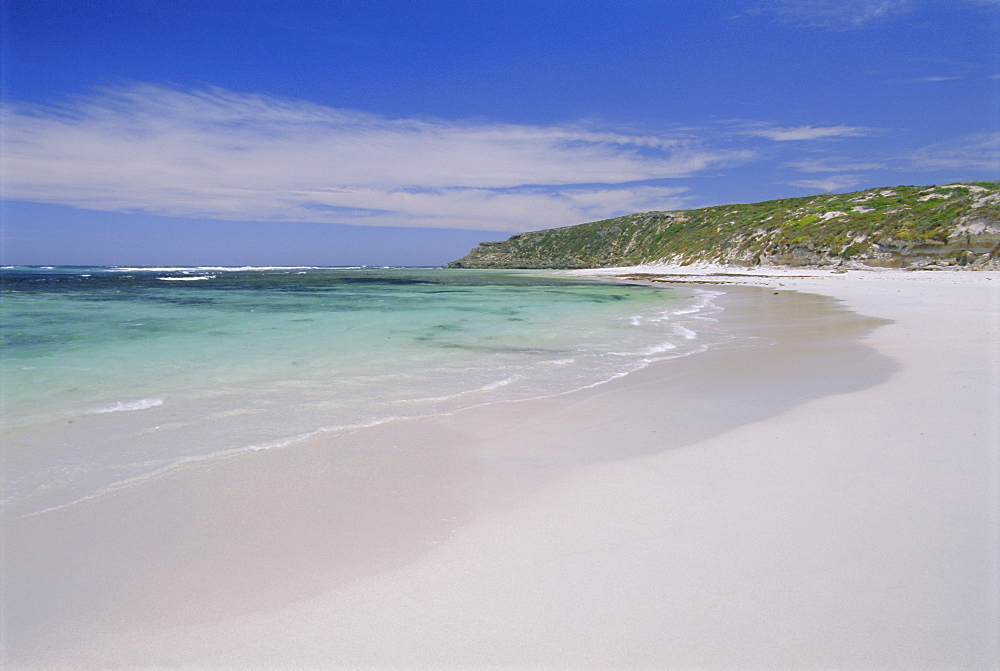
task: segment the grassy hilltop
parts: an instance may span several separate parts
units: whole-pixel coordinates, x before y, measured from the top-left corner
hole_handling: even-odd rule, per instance
[[[737,204],[682,211],[640,213],[567,227],[518,234],[503,242],[484,242],[449,267],[464,268],[574,268],[620,266],[657,262],[689,263],[704,262],[743,265],[833,265],[891,267],[922,267],[967,266],[975,268],[1000,268],[1000,184],[979,182],[926,187],[904,186],[776,200],[753,204]]]

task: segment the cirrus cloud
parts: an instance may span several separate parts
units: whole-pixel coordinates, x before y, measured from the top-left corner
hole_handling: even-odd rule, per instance
[[[761,137],[779,142],[794,141],[807,141],[821,139],[847,137],[856,137],[869,135],[873,133],[873,129],[861,127],[841,125],[834,126],[806,126],[784,127],[769,126],[751,127],[743,132],[747,135]]]
[[[857,28],[873,22],[912,11],[915,3],[911,0],[777,0],[756,8],[752,13],[769,13],[784,22],[803,27],[820,27],[834,29]]]
[[[660,180],[687,177],[704,170],[747,162],[756,156],[750,149],[708,149],[690,137],[602,129],[587,125],[520,125],[387,117],[264,96],[243,94],[216,88],[188,91],[153,85],[135,85],[76,98],[61,106],[10,105],[4,110],[6,198],[63,204],[104,211],[140,211],[162,215],[260,221],[310,221],[381,226],[413,226],[513,231],[562,225],[644,209],[671,209],[681,206],[684,187],[664,185]]]
[[[831,30],[844,30],[859,29],[913,13],[917,13],[938,7],[945,7],[959,11],[965,11],[978,7],[990,10],[1000,5],[1000,0],[770,0],[750,9],[746,13],[752,15],[768,15],[783,23],[802,28],[823,28]]]
[[[789,162],[787,165],[799,171],[809,173],[826,173],[850,171],[868,171],[882,169],[886,167],[885,163],[870,161],[853,161],[843,158],[828,158],[826,159],[806,159]]]
[[[790,185],[813,190],[819,190],[827,193],[837,191],[845,190],[858,185],[861,181],[858,175],[837,175],[819,179],[796,180],[787,182]]]
[[[922,147],[901,158],[909,167],[923,170],[936,169],[947,169],[967,171],[982,171],[994,179],[1000,176],[1000,132],[986,132],[967,136],[950,141],[937,143]]]

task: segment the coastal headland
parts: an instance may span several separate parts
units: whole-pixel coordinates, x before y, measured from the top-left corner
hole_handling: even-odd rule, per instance
[[[690,210],[644,212],[577,225],[516,234],[505,241],[483,242],[465,256],[448,265],[460,268],[562,268],[571,269],[651,264],[855,268],[932,268],[965,267],[1000,270],[1000,186],[993,182],[942,185],[881,187],[843,194],[827,194],[746,204],[729,204]]]
[[[739,269],[687,265],[589,270],[626,282],[692,281],[723,292],[714,328],[745,336],[735,345],[658,363],[600,385],[552,397],[479,406],[444,416],[390,423],[281,450],[251,453],[174,471],[62,509],[4,522],[5,668],[873,668],[885,669],[1000,668],[1000,417],[1000,273]]]

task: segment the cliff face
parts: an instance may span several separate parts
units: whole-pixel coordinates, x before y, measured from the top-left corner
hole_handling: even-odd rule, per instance
[[[622,266],[656,262],[688,263],[707,262],[741,265],[769,265],[921,268],[955,266],[1000,269],[1000,185],[986,182],[924,187],[907,186],[770,201],[756,204],[719,206],[685,211],[641,213],[574,226],[518,234],[503,242],[484,242],[449,267],[461,268],[574,268]]]

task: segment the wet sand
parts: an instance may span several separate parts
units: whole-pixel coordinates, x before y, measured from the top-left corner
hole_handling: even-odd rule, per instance
[[[984,273],[974,282],[915,281],[902,276],[734,279],[752,287],[727,287],[717,328],[750,337],[737,345],[660,363],[603,385],[550,398],[482,406],[443,417],[389,424],[282,450],[254,453],[177,471],[61,510],[4,523],[4,601],[5,657],[9,666],[57,668],[552,668],[991,668],[1000,663],[997,649],[998,395],[1000,293]],[[850,313],[829,295],[846,298]]]

